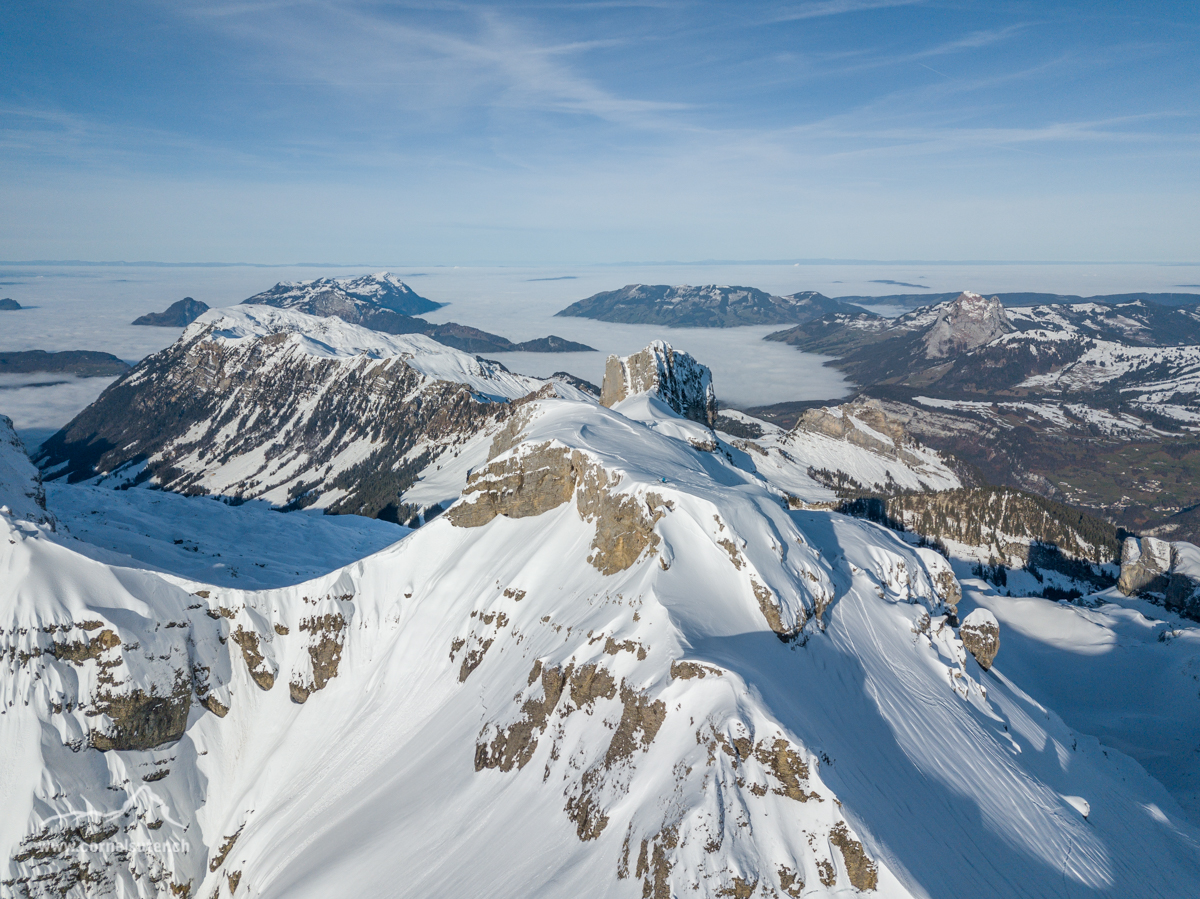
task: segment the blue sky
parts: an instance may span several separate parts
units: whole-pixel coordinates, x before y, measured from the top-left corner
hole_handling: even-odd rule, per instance
[[[351,2],[63,2],[0,6],[0,259],[119,259],[477,264],[726,259],[951,259],[1196,261],[1200,256],[1200,3],[807,0],[785,3],[626,2],[426,3]]]

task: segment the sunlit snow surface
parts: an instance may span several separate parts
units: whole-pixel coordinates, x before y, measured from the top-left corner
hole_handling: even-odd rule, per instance
[[[635,398],[625,416],[583,400],[539,400],[513,458],[548,440],[584,454],[623,496],[671,505],[654,527],[660,546],[627,569],[605,576],[588,562],[595,531],[570,501],[539,515],[459,528],[442,516],[387,549],[302,584],[250,592],[84,558],[69,540],[0,518],[0,612],[15,650],[28,654],[51,623],[91,617],[120,629],[128,646],[124,675],[141,684],[176,656],[202,666],[228,713],[223,719],[195,707],[182,740],[156,751],[71,752],[63,743],[94,723],[79,711],[51,712],[53,703],[90,687],[91,670],[37,656],[46,676],[5,668],[0,740],[5,749],[0,840],[10,856],[22,835],[67,807],[119,808],[136,784],[142,815],[130,821],[130,840],[159,819],[158,839],[183,839],[190,849],[168,861],[206,897],[240,876],[238,895],[297,897],[356,895],[575,897],[644,895],[640,876],[618,877],[623,848],[677,826],[673,894],[729,895],[734,875],[772,887],[780,864],[798,868],[811,895],[854,895],[828,834],[842,818],[878,865],[878,896],[1183,896],[1200,875],[1200,835],[1165,789],[1124,754],[1089,737],[1073,700],[1060,719],[1050,678],[1077,676],[1070,664],[1040,663],[1014,632],[1034,631],[1044,643],[1104,646],[1051,602],[1013,611],[989,601],[1004,629],[995,667],[983,673],[945,624],[934,580],[947,565],[936,553],[907,546],[886,529],[823,511],[789,512],[779,493],[716,453],[689,446],[689,425]],[[618,696],[551,718],[528,765],[509,771],[478,767],[476,744],[519,719],[523,701],[541,696],[533,665],[599,664],[631,689],[662,703],[665,716],[654,738],[610,770],[604,753],[624,714]],[[805,802],[776,794],[758,762],[706,746],[715,734],[727,741],[787,739],[810,768]],[[289,698],[288,682],[312,676],[312,657],[303,621],[335,613],[347,619],[338,674],[301,705]],[[828,601],[822,627],[811,621],[800,640],[784,644],[768,627],[752,588],[756,581],[769,588],[786,623]],[[594,839],[581,840],[565,808],[585,790],[591,770],[606,824]],[[276,683],[260,690],[229,635],[252,629]],[[130,510],[107,513],[114,525],[171,508],[160,530],[169,538],[180,512],[135,491]],[[684,658],[717,671],[704,679],[672,676],[671,664]],[[217,526],[209,549],[260,538]],[[483,650],[473,671],[462,666],[461,641]],[[821,887],[818,863],[831,858],[838,884]],[[1095,669],[1099,690],[1131,671]],[[78,499],[65,514],[75,521],[89,513]],[[205,499],[214,515],[241,512]],[[216,853],[234,832],[241,834],[225,857]],[[147,782],[160,761],[171,774]]]

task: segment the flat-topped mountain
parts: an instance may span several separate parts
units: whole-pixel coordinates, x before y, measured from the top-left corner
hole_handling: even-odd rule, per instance
[[[10,298],[2,298],[0,301],[0,311],[16,311],[23,308],[18,302]]]
[[[581,317],[610,322],[663,325],[673,327],[729,327],[745,325],[800,323],[832,311],[846,311],[850,306],[812,291],[785,296],[776,296],[754,288],[732,286],[676,286],[633,284],[614,291],[601,292],[571,305],[555,314],[566,317]]]
[[[191,323],[209,309],[208,305],[190,297],[186,297],[169,306],[163,313],[150,313],[140,316],[131,323],[138,326],[175,327],[185,327]]]
[[[420,312],[432,311],[444,305],[423,298],[396,277],[385,272],[356,278],[323,279],[301,282],[282,282],[269,290],[244,300],[242,305],[259,305],[292,310],[313,316],[332,317],[387,334],[423,334],[445,345],[470,353],[537,352],[593,352],[592,347],[552,335],[523,342],[515,342],[496,334],[453,322],[434,324],[415,316]]]
[[[0,352],[0,374],[23,374],[46,373],[72,374],[84,377],[120,375],[129,370],[130,366],[122,360],[112,354],[95,351],[69,351],[49,352],[42,350]]]

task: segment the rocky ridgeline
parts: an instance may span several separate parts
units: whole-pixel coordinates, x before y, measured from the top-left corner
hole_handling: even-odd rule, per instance
[[[805,410],[793,430],[818,433],[851,443],[877,454],[903,461],[907,464],[919,466],[926,461],[917,454],[919,443],[907,430],[903,421],[887,414],[878,400],[860,396],[851,402],[836,406]]]
[[[537,389],[544,382],[513,375],[497,364],[483,362],[418,336],[388,337],[338,321],[259,306],[241,306],[195,324],[171,346],[147,358],[44,444],[37,461],[46,469],[75,481],[119,470],[177,493],[222,495],[238,501],[259,498],[287,508],[321,507],[331,511],[406,521],[419,510],[405,508],[400,497],[423,470],[480,432],[503,421],[510,411],[509,401]]]
[[[1171,543],[1152,537],[1127,537],[1122,546],[1120,579],[1117,586],[1126,595],[1144,595],[1160,599],[1167,608],[1185,617],[1200,621],[1200,547],[1184,542]]]
[[[649,393],[655,395],[680,415],[712,427],[716,421],[717,405],[710,369],[696,361],[691,355],[674,349],[668,344],[660,340],[651,343],[646,349],[626,357],[608,356],[601,394],[601,403],[609,408],[635,394]]]

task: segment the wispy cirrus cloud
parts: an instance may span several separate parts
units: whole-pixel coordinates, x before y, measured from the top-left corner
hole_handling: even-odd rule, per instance
[[[895,7],[921,5],[927,0],[815,0],[812,2],[784,7],[767,14],[764,21],[775,22],[796,21],[870,11]]]

